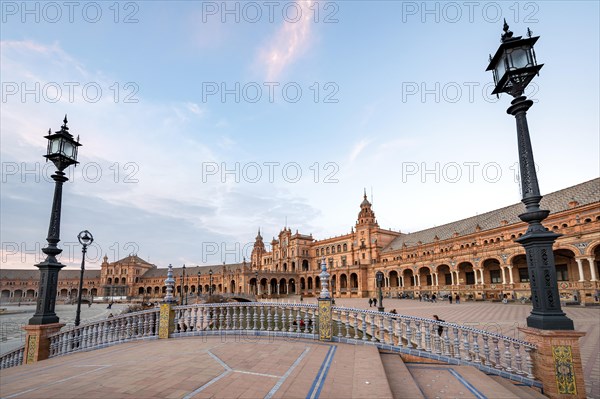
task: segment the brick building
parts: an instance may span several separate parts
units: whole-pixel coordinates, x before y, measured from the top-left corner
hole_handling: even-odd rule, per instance
[[[524,248],[513,240],[525,233],[526,225],[517,216],[525,210],[520,203],[440,226],[408,234],[379,228],[372,206],[365,194],[354,226],[349,233],[321,240],[284,228],[271,242],[271,251],[267,250],[259,230],[249,261],[237,264],[187,267],[183,290],[193,296],[208,293],[212,275],[213,292],[256,294],[269,297],[278,297],[301,294],[307,296],[316,295],[320,290],[319,264],[324,257],[331,275],[330,289],[336,297],[366,297],[375,295],[375,273],[380,270],[385,275],[385,296],[445,295],[459,293],[463,299],[501,300],[504,296],[517,300],[529,297],[529,283]],[[598,302],[600,283],[600,179],[595,179],[544,196],[541,205],[552,212],[543,223],[547,228],[561,234],[554,246],[556,269],[561,298],[568,302],[582,301],[588,303]],[[100,270],[85,271],[83,295],[112,299],[136,298],[158,300],[164,296],[166,269],[158,267],[132,255],[110,264],[105,256]],[[4,270],[0,271],[0,299],[4,302],[33,301],[37,295],[39,272],[35,270]],[[64,270],[59,273],[58,300],[68,300],[77,296],[79,270]],[[181,293],[182,268],[175,268],[176,292]]]

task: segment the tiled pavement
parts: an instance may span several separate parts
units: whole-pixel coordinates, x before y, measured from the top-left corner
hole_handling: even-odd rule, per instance
[[[2,370],[0,392],[1,398],[87,398],[117,399],[122,398],[317,398],[392,398],[391,392],[376,348],[371,346],[338,345],[306,340],[274,340],[267,338],[236,339],[230,336],[226,339],[219,337],[197,337],[128,343],[95,351],[69,355],[29,365]]]

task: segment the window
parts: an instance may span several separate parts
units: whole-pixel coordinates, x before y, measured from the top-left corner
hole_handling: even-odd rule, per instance
[[[471,285],[475,284],[475,273],[473,272],[465,272],[466,282],[467,285]]]
[[[520,268],[518,269],[519,273],[519,281],[522,282],[529,282],[528,268]]]
[[[446,273],[448,274],[445,274],[445,284],[447,285],[451,285],[452,283],[452,277],[450,273]]]
[[[569,281],[568,274],[568,270],[567,265],[556,265],[556,271],[557,281]]]
[[[490,270],[490,279],[491,283],[502,283],[501,272],[500,270]]]
[[[346,257],[345,255],[341,257],[342,266],[346,266],[347,262],[346,264]]]

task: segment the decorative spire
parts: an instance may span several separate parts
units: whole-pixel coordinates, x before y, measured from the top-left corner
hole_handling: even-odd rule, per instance
[[[70,130],[69,129],[67,125],[68,122],[67,117],[67,116],[66,113],[63,121],[63,125],[61,126],[61,130],[66,131]]]
[[[165,280],[166,290],[166,295],[164,299],[165,304],[166,303],[173,303],[175,302],[175,298],[173,296],[173,289],[175,282],[174,278],[173,277],[173,268],[171,264],[169,264],[168,269],[167,275],[167,279]]]
[[[527,30],[527,34],[528,38],[531,38],[533,33],[528,26]]]
[[[503,28],[504,33],[501,36],[501,41],[504,42],[511,40],[513,35],[513,32],[509,30],[509,26],[506,21],[506,19],[504,19],[504,23]]]
[[[325,257],[322,257],[321,266],[321,272],[319,275],[321,283],[321,289],[320,293],[319,298],[326,299],[330,299],[331,297],[330,293],[328,289],[328,282],[330,275],[327,271]]]

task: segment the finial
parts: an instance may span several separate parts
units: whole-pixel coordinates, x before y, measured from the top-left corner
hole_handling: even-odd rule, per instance
[[[492,57],[490,53],[489,55],[488,62],[490,62],[491,63],[493,58]]]
[[[528,26],[527,31],[527,35],[530,39],[531,38],[533,33]]]
[[[62,130],[67,130],[68,132],[68,128],[69,129],[67,125],[68,122],[67,117],[67,116],[66,113],[63,121],[63,125],[61,127]]]
[[[504,23],[503,28],[504,33],[501,36],[501,41],[503,42],[507,41],[511,39],[513,35],[513,32],[509,30],[509,26],[506,21],[506,19],[504,19]]]
[[[364,189],[364,199],[366,199],[367,198],[366,189],[365,187]]]

